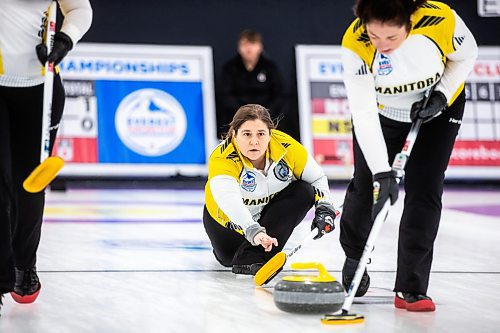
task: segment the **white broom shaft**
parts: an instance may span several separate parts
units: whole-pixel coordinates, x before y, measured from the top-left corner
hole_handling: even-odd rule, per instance
[[[42,162],[49,157],[50,135],[50,129],[52,106],[53,87],[54,69],[54,64],[46,61],[45,66],[45,76],[43,98],[42,128],[40,162]],[[48,12],[45,43],[47,50],[47,57],[52,50],[54,40],[56,25],[56,14],[57,5],[56,1],[52,1],[49,7]]]
[[[422,119],[418,118],[412,125],[401,154],[405,154],[408,157],[412,149],[416,139],[418,133],[423,121]],[[436,84],[432,86],[428,89],[427,90],[424,95],[424,101],[423,101],[421,109],[425,109],[426,108],[429,101],[431,95],[435,88],[437,84],[436,82]]]
[[[314,228],[298,245],[289,251],[286,255],[287,259],[292,256],[305,245],[308,243],[318,235],[319,230],[318,228]],[[338,208],[335,213],[337,218],[341,213],[342,207],[343,209],[343,204],[338,207]]]
[[[351,306],[358,288],[366,267],[369,259],[369,256],[374,248],[375,242],[382,227],[385,221],[390,205],[390,198],[385,203],[382,209],[376,218],[371,230],[357,268],[355,274],[348,291],[348,295],[346,298],[342,307],[342,310],[348,312]]]
[[[318,233],[318,229],[316,228],[314,228],[298,245],[289,251],[286,255],[287,259],[291,257],[305,245],[315,237]]]

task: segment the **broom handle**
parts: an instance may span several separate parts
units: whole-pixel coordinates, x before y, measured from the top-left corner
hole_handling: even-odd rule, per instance
[[[319,232],[318,228],[314,228],[298,245],[293,248],[286,254],[286,258],[288,259],[291,257],[297,252],[305,245],[311,241],[318,233]]]
[[[305,245],[308,243],[318,235],[319,229],[315,228],[311,230],[311,231],[300,243],[289,251],[286,255],[287,259],[291,257]],[[343,204],[338,207],[338,208],[335,212],[337,218],[340,215]]]
[[[42,130],[41,141],[41,145],[40,162],[42,162],[51,155],[49,151],[50,145],[50,129],[52,106],[53,87],[54,69],[54,63],[52,62],[46,61],[45,66],[45,76],[43,96]],[[54,41],[56,27],[57,1],[52,1],[48,9],[47,24],[45,34],[45,43],[47,50],[47,57],[51,53]]]

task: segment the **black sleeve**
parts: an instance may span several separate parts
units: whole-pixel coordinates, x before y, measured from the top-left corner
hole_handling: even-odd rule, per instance
[[[238,101],[234,95],[233,89],[234,81],[232,70],[231,61],[228,61],[223,67],[220,78],[218,81],[216,100],[217,104],[216,111],[217,135],[219,137],[223,136],[227,132],[229,123],[230,123],[239,105]]]
[[[224,65],[220,81],[220,98],[221,106],[227,111],[225,112],[230,112],[234,113],[238,107],[239,103],[236,97],[234,96],[233,91],[234,84],[233,79],[231,62],[230,64],[229,62]]]
[[[273,116],[276,116],[281,113],[284,103],[284,80],[282,75],[279,69],[275,63],[271,63],[270,69],[272,73],[271,77],[271,99],[269,103],[269,108]]]

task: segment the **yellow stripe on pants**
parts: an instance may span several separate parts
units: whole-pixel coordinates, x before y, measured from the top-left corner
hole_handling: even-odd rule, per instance
[[[0,75],[3,75],[4,73],[3,61],[1,49],[0,50]]]

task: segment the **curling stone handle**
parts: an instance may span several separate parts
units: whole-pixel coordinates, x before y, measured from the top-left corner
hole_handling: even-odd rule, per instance
[[[317,279],[321,281],[335,281],[335,280],[328,272],[324,266],[324,265],[318,262],[308,262],[302,263],[296,262],[298,263],[292,263],[291,266],[292,269],[301,270],[313,269],[317,269],[319,274],[315,277]]]

